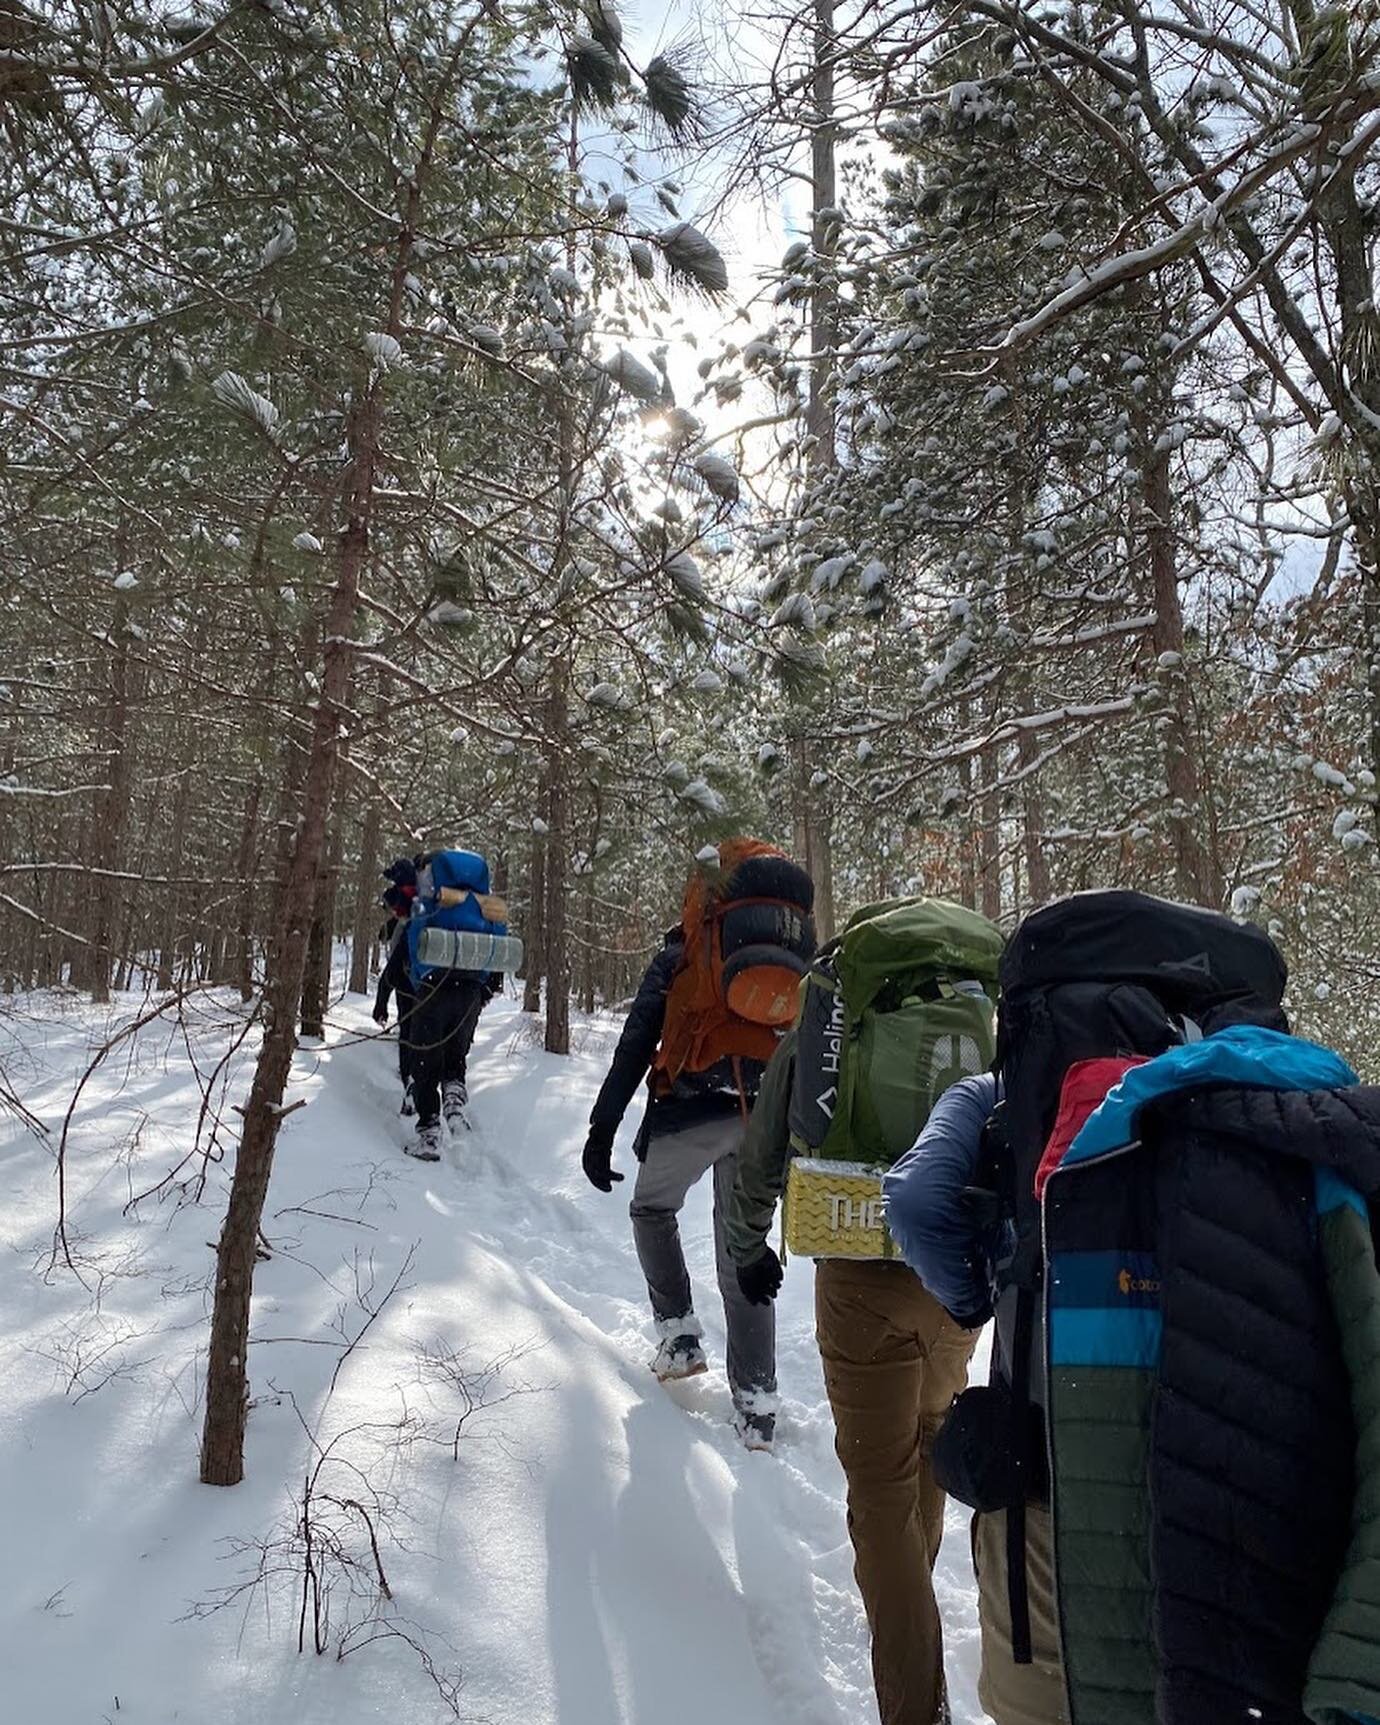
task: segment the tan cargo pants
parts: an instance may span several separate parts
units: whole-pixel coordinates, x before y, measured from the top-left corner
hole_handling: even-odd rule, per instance
[[[1047,1510],[1031,1504],[1026,1509],[1026,1560],[1030,1619],[1032,1664],[1016,1665],[1012,1657],[1011,1618],[1007,1576],[1005,1512],[975,1515],[972,1526],[973,1560],[978,1581],[982,1655],[978,1699],[997,1725],[1066,1725],[1067,1712],[1054,1590],[1051,1520]]]
[[[827,1260],[816,1265],[817,1336],[836,1429],[836,1448],[847,1479],[848,1526],[855,1553],[855,1572],[871,1632],[874,1682],[882,1725],[935,1725],[946,1717],[942,1633],[930,1575],[942,1535],[945,1500],[930,1471],[929,1446],[953,1399],[964,1387],[976,1336],[955,1324],[908,1268],[895,1262]]]

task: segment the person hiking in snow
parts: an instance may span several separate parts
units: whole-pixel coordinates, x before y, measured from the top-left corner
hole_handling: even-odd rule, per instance
[[[413,1094],[415,1051],[413,1045],[416,996],[413,988],[408,958],[407,927],[415,894],[415,868],[408,859],[397,859],[385,874],[393,882],[382,896],[391,918],[380,933],[386,949],[385,962],[379,978],[372,1016],[380,1028],[388,1023],[390,998],[395,998],[397,1007],[399,1075],[404,1089],[400,1114],[408,1118],[416,1112]]]
[[[472,851],[443,850],[416,858],[417,891],[407,929],[408,964],[416,988],[412,1072],[417,1124],[414,1141],[404,1148],[419,1160],[439,1159],[443,1121],[451,1128],[468,1128],[467,1063],[481,1010],[495,992],[496,964],[482,970],[456,961],[454,953],[472,943],[478,955],[507,948],[506,906],[490,892],[489,867],[483,858]],[[436,957],[432,943],[438,941],[444,950]]]
[[[953,1497],[971,1506],[983,1652],[978,1697],[997,1725],[1061,1725],[1066,1719],[1216,1725],[1229,1720],[1380,1719],[1380,1275],[1380,1090],[1361,1086],[1337,1054],[1287,1034],[1285,961],[1261,928],[1206,910],[1116,891],[1080,893],[1034,911],[1013,934],[1000,963],[1002,1019],[994,1076],[955,1087],[885,1183],[888,1224],[906,1259],[957,1319],[996,1318],[990,1381],[960,1396],[934,1445],[934,1469]]]
[[[1012,1229],[978,1203],[986,1165],[985,1135],[1002,1091],[995,1074],[986,1073],[961,1080],[938,1101],[916,1143],[883,1178],[886,1226],[903,1259],[960,1327],[975,1334],[993,1316],[997,1265],[1013,1246]],[[974,1515],[972,1537],[981,1639],[979,1701],[997,1725],[1064,1725],[1068,1717],[1053,1576],[1053,1532],[1047,1509],[1031,1503],[1025,1513],[1026,1598],[1029,1627],[1028,1657],[1016,1660],[1007,1590],[1006,1521],[1000,1511]],[[940,1431],[940,1453],[951,1435]]]
[[[847,1490],[849,1532],[870,1633],[874,1686],[882,1725],[944,1725],[948,1718],[941,1623],[931,1576],[943,1533],[945,1497],[930,1466],[933,1438],[966,1380],[977,1332],[957,1323],[892,1250],[881,1223],[881,1174],[947,1104],[955,1086],[990,1061],[993,1050],[993,1003],[1002,936],[992,923],[961,906],[922,897],[867,907],[819,955],[802,990],[799,1018],[767,1069],[748,1128],[728,1211],[728,1244],[743,1297],[768,1309],[783,1283],[783,1265],[768,1240],[778,1202],[786,1199],[787,1237],[795,1256],[815,1258],[816,1332]]]
[[[702,857],[686,891],[681,924],[670,932],[646,971],[592,1112],[582,1159],[585,1176],[603,1193],[624,1177],[611,1166],[615,1136],[632,1098],[646,1079],[649,1099],[633,1147],[639,1166],[630,1207],[636,1249],[646,1280],[658,1344],[649,1367],[662,1383],[690,1377],[708,1370],[678,1228],[678,1215],[692,1186],[712,1168],[717,1275],[727,1326],[727,1373],[733,1397],[735,1429],[747,1448],[769,1450],[775,1435],[776,1394],[774,1312],[750,1302],[740,1288],[727,1250],[725,1220],[747,1113],[780,1030],[792,1018],[799,979],[814,948],[810,878],[780,852],[755,840],[727,841]]]

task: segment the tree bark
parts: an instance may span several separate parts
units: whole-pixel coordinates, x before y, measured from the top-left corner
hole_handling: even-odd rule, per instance
[[[829,484],[837,465],[836,360],[839,338],[839,303],[834,273],[840,228],[835,212],[837,203],[835,58],[837,50],[834,0],[814,0],[811,159],[812,203],[812,247],[815,257],[816,283],[810,301],[810,353],[806,465],[807,481],[812,488]],[[835,930],[834,879],[830,814],[812,783],[814,763],[806,735],[799,742],[796,855],[815,883],[815,923],[821,941],[832,940]]]
[[[522,1011],[533,1014],[540,1012],[545,949],[546,841],[542,835],[533,833],[529,877],[529,903],[524,931],[524,983]],[[543,793],[539,798],[539,807],[546,807],[546,798]]]
[[[568,932],[569,894],[568,881],[569,861],[570,803],[565,744],[568,718],[568,701],[564,669],[558,667],[548,707],[547,731],[549,792],[545,868],[544,966],[546,975],[546,1008],[545,1047],[548,1052],[565,1055],[570,1051],[570,965]]]
[[[994,922],[1000,918],[1002,909],[999,793],[986,787],[999,776],[1000,764],[994,750],[988,749],[980,755],[983,786],[980,801],[979,881],[981,914]]]
[[[240,883],[237,923],[234,979],[243,1001],[248,1002],[253,997],[253,913],[255,884],[252,875],[255,856],[259,809],[263,790],[263,780],[257,774],[247,790],[236,860],[236,877]]]
[[[269,950],[263,992],[264,1034],[244,1118],[225,1222],[218,1246],[200,1471],[202,1483],[233,1486],[243,1478],[243,1449],[248,1397],[247,1354],[250,1305],[257,1240],[278,1134],[281,1108],[296,1045],[296,1011],[301,995],[310,926],[324,857],[340,747],[340,733],[352,682],[354,648],[351,637],[368,546],[381,407],[378,380],[357,400],[350,437],[353,457],[337,559],[337,572],[323,632],[323,674],[296,828]]]
[[[174,877],[172,883],[164,889],[163,920],[159,943],[159,965],[157,983],[160,990],[172,989],[176,977],[178,946],[181,930],[181,885],[192,779],[194,775],[194,764],[188,760],[180,775],[174,803],[169,874]]]
[[[369,991],[370,959],[379,917],[377,882],[379,878],[378,861],[381,821],[378,800],[371,798],[364,817],[352,926],[351,957],[348,988],[352,994],[365,994]]]
[[[130,674],[127,600],[121,595],[116,598],[112,623],[111,687],[105,741],[109,787],[100,801],[90,854],[94,868],[104,872],[95,876],[91,889],[90,944],[83,967],[94,1003],[103,1004],[109,1001],[113,934],[119,906],[119,883],[111,877],[118,868],[130,800]]]
[[[317,1039],[324,1038],[329,1004],[334,949],[337,888],[343,840],[341,820],[338,815],[331,825],[327,861],[319,878],[309,938],[301,1008],[301,1034]]]
[[[1197,830],[1202,817],[1202,785],[1195,754],[1187,665],[1184,660],[1185,635],[1178,579],[1169,452],[1147,449],[1144,477],[1145,536],[1155,622],[1151,634],[1152,648],[1163,664],[1165,653],[1172,656],[1167,664],[1168,704],[1162,719],[1162,753],[1173,838],[1175,889],[1182,900],[1216,909],[1221,904],[1222,878]]]

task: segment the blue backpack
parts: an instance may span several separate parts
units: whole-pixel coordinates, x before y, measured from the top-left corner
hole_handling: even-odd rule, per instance
[[[481,934],[506,935],[506,923],[486,919],[477,896],[490,893],[490,872],[486,859],[473,852],[450,850],[436,853],[418,874],[418,888],[407,930],[409,965],[415,986],[442,966],[427,963],[420,957],[419,942],[422,932],[430,927]],[[441,898],[461,894],[457,902],[443,903]]]

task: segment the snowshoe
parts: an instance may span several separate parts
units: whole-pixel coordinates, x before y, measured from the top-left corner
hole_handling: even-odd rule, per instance
[[[698,1330],[694,1332],[685,1331],[663,1335],[656,1352],[649,1364],[651,1370],[660,1382],[676,1381],[704,1373],[708,1370],[706,1357],[699,1343]]]
[[[430,1120],[417,1126],[412,1141],[404,1146],[406,1153],[419,1160],[428,1161],[439,1161],[441,1154],[441,1125],[439,1120]]]
[[[416,1110],[412,1085],[410,1081],[405,1085],[402,1101],[399,1112],[402,1117],[410,1118],[415,1116]]]
[[[459,1126],[468,1129],[469,1123],[467,1111],[468,1105],[467,1087],[463,1081],[448,1081],[443,1085],[442,1098],[442,1114],[448,1126]]]

